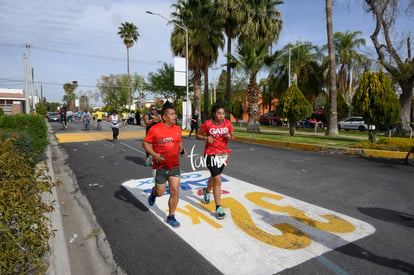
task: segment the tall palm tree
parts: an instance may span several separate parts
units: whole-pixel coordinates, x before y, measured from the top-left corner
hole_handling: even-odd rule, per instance
[[[262,40],[260,44],[257,40],[255,43],[244,43],[238,46],[236,56],[231,55],[231,65],[238,69],[243,70],[246,75],[248,76],[249,80],[248,86],[246,90],[248,105],[248,114],[249,116],[247,126],[247,132],[260,132],[259,121],[260,110],[259,107],[259,87],[257,83],[257,75],[262,68],[269,62],[268,47],[268,43]]]
[[[234,59],[245,71],[249,77],[249,82],[247,90],[248,110],[249,116],[247,126],[247,131],[252,132],[260,132],[259,119],[260,112],[258,103],[259,97],[257,82],[256,77],[259,71],[264,68],[268,61],[269,56],[268,49],[271,44],[276,43],[282,28],[281,12],[276,7],[284,2],[277,0],[248,0],[243,3],[246,16],[241,28],[241,33],[238,40],[239,44],[238,49],[238,54],[239,58]]]
[[[224,28],[224,32],[227,38],[227,72],[225,100],[230,103],[231,97],[231,74],[230,57],[232,53],[232,40],[236,38],[240,33],[240,26],[243,21],[245,17],[245,12],[242,6],[242,2],[238,0],[217,0],[217,13],[219,17],[224,19],[223,28]]]
[[[340,32],[334,33],[334,42],[336,55],[339,59],[340,67],[338,74],[338,82],[337,84],[346,102],[349,103],[351,90],[352,76],[353,67],[362,62],[363,58],[364,57],[357,52],[358,47],[365,45],[365,38],[359,38],[357,37],[363,33],[360,31],[350,32],[348,31],[344,33]]]
[[[239,38],[239,43],[251,43],[257,39],[268,42],[268,46],[277,42],[283,25],[281,12],[277,8],[277,6],[283,4],[283,1],[277,0],[247,0],[244,4],[245,14],[244,21],[241,27],[241,32]]]
[[[221,31],[221,20],[216,13],[212,1],[208,0],[178,0],[178,3],[171,5],[177,10],[172,13],[174,23],[181,26],[185,26],[188,30],[189,39],[188,66],[193,71],[194,101],[195,108],[201,115],[201,79],[207,68],[217,60],[218,56],[218,50],[223,47],[223,35]],[[171,46],[174,53],[185,56],[185,34],[183,29],[176,26],[171,36]]]
[[[126,47],[127,51],[127,72],[128,80],[127,85],[130,92],[129,100],[129,104],[131,107],[132,101],[132,90],[130,87],[130,83],[129,78],[130,78],[129,57],[129,49],[133,46],[135,42],[137,42],[140,35],[138,31],[138,27],[134,24],[129,22],[124,22],[126,23],[122,23],[117,34],[118,34],[123,41]]]
[[[332,22],[332,0],[325,0],[326,15],[327,33],[328,46],[329,66],[329,103],[328,122],[328,126],[326,134],[328,136],[337,136],[339,135],[337,123],[337,108],[336,85],[336,67],[334,45],[334,40]]]

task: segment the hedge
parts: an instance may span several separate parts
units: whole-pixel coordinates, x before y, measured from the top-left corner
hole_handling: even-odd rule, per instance
[[[48,176],[46,166],[33,167],[34,159],[38,159],[48,143],[47,138],[47,127],[43,117],[32,115],[2,115],[0,119],[0,127],[7,127],[7,131],[0,129],[0,151],[0,274],[42,274],[48,269],[48,263],[44,261],[44,257],[50,250],[48,241],[53,236],[51,222],[46,214],[54,211],[53,202],[47,203],[42,201],[42,193],[50,192],[54,184],[50,176]]]

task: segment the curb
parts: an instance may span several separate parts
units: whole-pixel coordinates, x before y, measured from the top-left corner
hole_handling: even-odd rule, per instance
[[[72,274],[70,264],[68,250],[64,233],[64,229],[62,219],[62,215],[61,211],[58,197],[57,192],[57,187],[55,186],[51,189],[51,193],[44,193],[42,197],[48,203],[53,202],[54,210],[49,216],[52,226],[55,233],[53,238],[49,239],[50,251],[49,256],[48,254],[49,267],[45,274],[49,275],[68,274]],[[51,148],[52,144],[51,141],[46,150],[47,159],[45,160],[49,176],[50,176],[52,181],[56,183],[56,178],[54,172],[52,161],[52,157]],[[49,128],[48,133],[50,138],[51,133]]]
[[[271,140],[240,137],[236,137],[235,140],[241,142],[270,146],[281,147],[292,149],[314,151],[314,152],[331,153],[351,155],[357,156],[368,157],[382,158],[389,159],[404,159],[407,153],[408,152],[392,151],[381,150],[365,149],[350,148],[342,147],[337,147],[321,145],[316,145],[300,143],[286,142]]]

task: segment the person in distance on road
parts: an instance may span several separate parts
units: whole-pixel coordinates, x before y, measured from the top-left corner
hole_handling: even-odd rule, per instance
[[[160,197],[166,192],[166,183],[168,182],[170,194],[169,201],[168,199],[169,213],[166,222],[173,227],[179,227],[180,223],[175,218],[175,211],[177,207],[179,199],[180,173],[180,168],[179,155],[183,148],[181,128],[176,125],[177,116],[174,107],[167,102],[163,107],[161,114],[162,114],[162,122],[151,127],[146,136],[143,143],[144,148],[153,158],[153,172],[155,185],[152,189],[148,198],[148,202],[150,206],[154,205],[156,197]]]
[[[212,189],[216,208],[216,217],[219,219],[223,219],[226,215],[221,206],[221,183],[222,185],[221,175],[224,169],[229,151],[227,147],[228,140],[234,140],[234,129],[230,121],[225,118],[225,110],[223,105],[217,102],[212,109],[212,117],[202,125],[196,136],[197,139],[206,141],[204,153],[206,156],[206,163],[211,175],[208,181],[207,187],[203,188],[204,202],[209,205],[210,201],[210,193]]]
[[[146,133],[147,135],[150,129],[150,128],[161,121],[161,117],[157,111],[156,106],[152,104],[150,107],[150,111],[146,113],[144,117],[144,121],[146,126]],[[146,155],[146,159],[144,164],[145,166],[149,166],[150,164],[150,155],[147,151]]]
[[[121,119],[119,115],[118,115],[116,110],[114,110],[112,114],[107,120],[109,122],[111,122],[111,126],[113,134],[113,142],[114,142],[118,139],[119,131],[119,122],[121,122]]]

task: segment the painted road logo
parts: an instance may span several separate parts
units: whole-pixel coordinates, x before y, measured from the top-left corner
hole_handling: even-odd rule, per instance
[[[222,206],[228,215],[226,219],[218,221],[214,214],[215,206],[213,201],[208,205],[204,205],[202,197],[202,188],[206,186],[209,175],[209,171],[199,171],[182,174],[180,193],[180,199],[176,214],[177,219],[181,224],[180,228],[172,230],[193,247],[223,273],[228,274],[273,274],[297,265],[336,248],[370,235],[375,232],[375,228],[364,222],[342,214],[332,211],[253,185],[238,179],[223,175],[222,194]],[[127,189],[150,209],[161,220],[165,221],[168,211],[168,196],[157,198],[156,203],[153,207],[148,206],[147,198],[153,185],[153,178],[126,181],[123,185]]]

